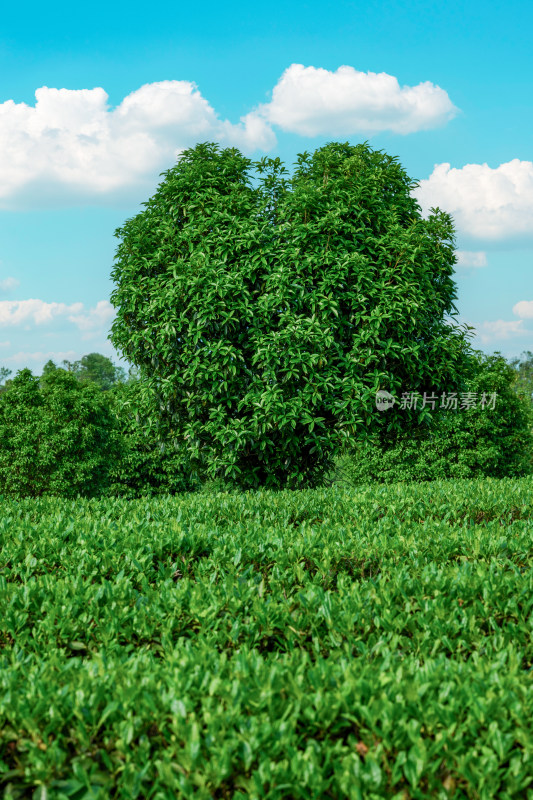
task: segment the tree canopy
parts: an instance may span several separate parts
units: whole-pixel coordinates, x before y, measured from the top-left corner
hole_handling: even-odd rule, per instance
[[[515,371],[514,373],[515,379],[514,384],[516,389],[527,397],[532,404],[533,402],[533,353],[530,351],[525,351],[520,358],[514,358],[509,363]]]
[[[194,472],[209,478],[226,477],[243,488],[316,486],[340,449],[374,433],[402,432],[421,420],[431,424],[427,410],[377,412],[375,391],[460,391],[472,364],[467,331],[455,324],[454,233],[452,217],[434,208],[426,220],[410,191],[416,186],[395,158],[362,144],[330,143],[312,153],[299,154],[291,179],[279,158],[251,161],[234,148],[220,150],[217,144],[205,143],[185,151],[141,211],[114,232],[119,240],[112,276],[116,286],[110,298],[117,311],[110,338],[116,349],[138,368],[148,410],[146,424],[184,455]]]
[[[2,366],[1,368],[0,366],[0,391],[4,390],[5,386],[4,382],[8,379],[12,372],[11,370],[7,368]],[[4,384],[4,386],[1,385]]]
[[[0,394],[0,493],[21,497],[48,494],[75,497],[79,494],[96,497],[107,488],[108,474],[121,456],[122,448],[117,422],[103,393],[93,384],[84,385],[73,375],[62,369],[48,369],[44,383],[28,369],[20,370],[12,381],[8,391]]]
[[[533,406],[530,399],[516,387],[516,376],[512,366],[498,353],[489,356],[475,350],[476,369],[467,382],[466,390],[449,408],[438,402],[432,411],[433,425],[431,429],[421,424],[385,446],[377,440],[365,442],[339,460],[339,469],[343,477],[353,483],[416,481],[462,478],[470,479],[487,477],[500,478],[526,476],[533,471]]]
[[[67,371],[72,373],[83,383],[92,383],[97,385],[104,390],[108,390],[118,382],[124,382],[126,379],[126,374],[124,368],[115,366],[112,362],[110,358],[98,353],[90,353],[82,357],[80,361],[70,362],[66,360],[62,362]],[[48,361],[43,370],[43,377],[49,369],[50,370],[56,369],[54,362]]]

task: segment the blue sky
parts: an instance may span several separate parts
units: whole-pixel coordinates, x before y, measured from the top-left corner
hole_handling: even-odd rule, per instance
[[[180,151],[201,141],[217,141],[224,146],[236,146],[249,157],[280,156],[291,170],[298,151],[311,151],[329,141],[367,142],[397,157],[412,178],[421,181],[417,196],[424,210],[437,205],[454,215],[459,263],[456,269],[458,320],[476,327],[472,345],[488,353],[499,350],[509,359],[533,348],[533,57],[531,47],[533,5],[528,2],[395,2],[279,3],[267,4],[182,4],[162,2],[152,8],[136,2],[94,3],[77,8],[71,4],[10,4],[3,9],[0,36],[0,364],[14,371],[28,366],[37,375],[46,361],[75,360],[90,352],[101,352],[122,363],[107,339],[114,312],[109,300],[113,285],[110,277],[116,245],[114,230],[141,209],[160,181],[159,173],[173,166]]]

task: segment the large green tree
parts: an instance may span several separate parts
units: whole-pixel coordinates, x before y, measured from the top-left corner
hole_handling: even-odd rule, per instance
[[[225,477],[242,488],[317,486],[341,449],[377,431],[403,431],[428,417],[427,410],[376,412],[375,391],[461,390],[470,362],[469,333],[454,324],[456,291],[454,280],[454,231],[451,216],[434,209],[426,220],[410,191],[416,186],[395,158],[362,145],[331,143],[310,154],[300,153],[291,179],[279,158],[252,162],[234,148],[222,150],[207,142],[184,152],[141,211],[115,232],[119,240],[112,276],[116,285],[111,298],[117,312],[110,338],[116,349],[138,367],[148,409],[146,424],[185,453],[194,474],[209,478]]]

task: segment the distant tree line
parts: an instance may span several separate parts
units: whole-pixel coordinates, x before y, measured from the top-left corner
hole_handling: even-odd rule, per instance
[[[110,358],[98,353],[91,353],[82,357],[79,361],[71,362],[67,360],[62,360],[62,367],[58,367],[51,359],[44,365],[40,379],[46,381],[47,376],[54,372],[59,368],[73,375],[83,384],[93,383],[105,391],[118,384],[129,384],[137,379],[138,371],[135,367],[130,366],[127,373],[124,367],[114,365]],[[2,366],[0,370],[0,392],[5,391],[13,382],[8,378],[13,372],[7,368]]]

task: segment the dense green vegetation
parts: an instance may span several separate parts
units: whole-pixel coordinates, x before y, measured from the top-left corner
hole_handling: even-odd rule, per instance
[[[488,356],[477,352],[477,371],[466,383],[465,392],[457,397],[457,410],[441,409],[438,395],[429,419],[431,424],[415,425],[410,432],[399,437],[370,438],[337,462],[337,471],[354,485],[372,482],[389,482],[478,477],[484,475],[492,477],[517,477],[533,473],[533,397],[523,388],[521,369],[515,369],[498,354]]]
[[[160,442],[156,430],[145,423],[147,416],[142,394],[138,390],[138,383],[134,382],[127,384],[118,384],[113,391],[108,393],[109,402],[114,413],[122,446],[121,456],[115,462],[110,472],[107,495],[131,498],[200,490],[202,484],[191,475],[187,458],[182,449]]]
[[[192,475],[188,453],[171,442],[161,442],[157,428],[149,425],[144,393],[139,391],[139,378],[132,369],[126,380],[125,371],[113,366],[111,361],[97,353],[82,358],[82,363],[97,365],[89,379],[68,363],[62,369],[49,362],[39,378],[26,369],[7,382],[0,396],[0,496],[29,497],[48,493],[66,497],[117,496],[127,498],[235,488],[229,480],[202,481]],[[324,478],[324,486],[336,481],[355,486],[369,483],[446,479],[456,477],[520,477],[533,473],[533,399],[527,383],[531,362],[530,354],[509,364],[498,354],[488,356],[474,352],[476,369],[465,383],[465,396],[474,398],[475,406],[461,409],[461,393],[458,397],[458,410],[440,409],[438,402],[429,417],[402,436],[374,436],[341,454]],[[494,407],[481,405],[483,395],[488,401],[494,392]],[[108,384],[114,369],[115,380]]]
[[[260,186],[252,188],[244,156],[206,143],[186,152],[139,214],[118,230],[112,342],[133,365],[128,373],[97,352],[59,367],[49,360],[40,376],[0,367],[0,789],[5,800],[74,800],[211,798],[395,800],[533,798],[532,512],[533,508],[533,353],[511,361],[468,349],[467,334],[443,319],[454,314],[454,233],[451,218],[435,209],[425,221],[410,194],[413,184],[395,159],[366,147],[333,143],[300,158],[291,182],[278,158],[256,162]],[[378,411],[376,390],[415,394],[416,403]],[[456,393],[457,410],[439,401]]]
[[[0,372],[0,496],[23,497],[51,493],[58,495],[142,497],[210,489],[315,488],[340,480],[355,484],[468,477],[521,477],[533,469],[533,354],[507,364],[499,354],[489,357],[470,348],[468,326],[456,326],[455,237],[452,217],[434,208],[426,220],[411,193],[415,184],[395,158],[364,145],[331,142],[312,153],[299,153],[291,179],[279,158],[252,162],[236,149],[205,142],[183,152],[142,211],[114,232],[119,240],[112,275],[115,286],[111,299],[117,311],[109,339],[132,366],[128,373],[97,352],[59,368],[49,361],[38,380],[27,370],[13,378],[4,366]],[[437,398],[437,408],[418,402],[376,411],[376,391],[386,389],[398,399],[404,393]],[[473,407],[440,410],[439,398],[476,396]],[[484,407],[483,398],[495,396],[495,404]]]
[[[16,496],[39,496],[47,493],[67,497],[99,495],[106,492],[111,467],[120,457],[122,443],[117,428],[116,418],[105,395],[94,383],[83,383],[63,369],[46,370],[40,378],[33,376],[29,369],[24,369],[12,380],[9,389],[0,394],[0,494]]]
[[[182,449],[190,472],[201,481],[210,478],[229,480],[238,488],[306,488],[320,485],[341,449],[384,429],[404,433],[427,416],[427,410],[390,411],[386,419],[375,413],[375,392],[380,387],[418,391],[461,391],[470,364],[469,333],[445,319],[456,317],[454,227],[450,216],[434,209],[426,220],[411,193],[415,185],[395,158],[362,144],[355,146],[345,143],[330,143],[312,153],[299,154],[291,179],[279,158],[251,162],[236,149],[205,143],[183,152],[142,211],[115,232],[119,240],[112,277],[116,286],[110,298],[117,311],[110,338],[117,351],[140,370],[140,389],[149,424],[159,431],[162,440]]]
[[[527,798],[533,790],[530,766],[533,747],[532,542],[532,479],[488,480],[341,489],[156,498],[149,501],[34,499],[3,502],[0,524],[0,778],[5,798],[227,798],[473,798]]]

